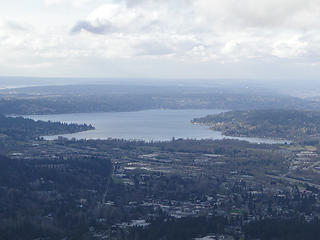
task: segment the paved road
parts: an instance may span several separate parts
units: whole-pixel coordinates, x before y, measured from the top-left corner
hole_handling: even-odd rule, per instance
[[[306,184],[313,187],[320,189],[320,185],[318,184],[311,183],[307,181],[303,180],[294,179],[286,176],[286,175],[277,176],[266,174],[265,175],[271,178],[280,180],[289,181],[291,183]]]

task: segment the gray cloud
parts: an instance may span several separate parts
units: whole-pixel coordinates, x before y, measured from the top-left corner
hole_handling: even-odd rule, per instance
[[[281,64],[287,67],[289,74],[293,75],[290,68],[298,69],[300,63],[301,76],[308,75],[320,76],[320,0],[314,0],[189,0],[47,0],[69,10],[60,12],[56,11],[58,6],[46,5],[47,11],[53,11],[47,16],[46,12],[40,13],[32,12],[32,18],[23,18],[30,15],[6,15],[6,8],[1,8],[4,17],[0,17],[0,51],[2,55],[0,66],[13,66],[13,74],[22,69],[46,69],[42,72],[47,74],[50,69],[40,64],[29,64],[29,58],[36,57],[40,63],[47,62],[61,66],[70,63],[70,69],[78,66],[72,66],[75,62],[90,58],[95,59],[97,64],[91,65],[101,65],[101,74],[106,73],[105,62],[111,62],[120,69],[127,63],[128,75],[161,74],[176,76],[220,76],[253,76],[259,63],[261,74],[267,76],[277,76],[285,71],[280,69]],[[82,71],[95,72],[87,63],[78,64]],[[7,22],[8,19],[27,19],[30,25],[25,22]],[[71,34],[84,33],[72,37],[65,35],[66,31]],[[151,72],[144,72],[147,64]],[[81,10],[73,8],[80,3]],[[88,12],[87,18],[83,18],[84,12]],[[168,71],[163,71],[165,63]],[[72,17],[66,15],[70,10]],[[58,68],[52,67],[54,73]],[[78,61],[69,61],[71,58]],[[273,71],[271,66],[278,70]],[[72,22],[76,17],[77,21]]]
[[[19,31],[25,31],[29,30],[28,27],[27,27],[23,25],[18,22],[10,20],[9,20],[5,22],[6,26],[6,27],[12,30]]]
[[[79,31],[84,30],[94,34],[105,34],[110,33],[114,31],[114,27],[109,23],[102,23],[94,24],[88,21],[79,21],[72,27],[71,32],[71,34],[75,34],[81,32]]]
[[[136,55],[150,55],[148,56],[157,55],[165,55],[174,53],[174,50],[170,47],[162,43],[158,42],[143,42],[145,43],[137,44],[136,47],[138,50],[138,54]]]
[[[184,4],[189,4],[194,0],[177,0],[173,1],[167,0],[123,0],[121,1],[125,2],[128,7],[134,7],[139,5],[150,4],[156,3],[165,4],[173,4],[178,6],[182,6]],[[113,2],[117,2],[120,0],[116,0]]]

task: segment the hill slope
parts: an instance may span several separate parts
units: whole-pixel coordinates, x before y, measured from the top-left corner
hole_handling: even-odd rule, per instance
[[[238,111],[232,111],[226,112],[216,115],[209,115],[205,117],[193,119],[192,122],[196,124],[201,124],[209,126],[212,130],[222,131],[223,135],[237,136],[260,137],[280,138],[287,139],[298,139],[316,137],[320,137],[320,112],[311,111],[289,110],[282,110],[260,110]]]

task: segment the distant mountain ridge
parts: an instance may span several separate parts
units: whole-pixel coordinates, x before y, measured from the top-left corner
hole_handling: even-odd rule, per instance
[[[228,109],[237,110],[260,109],[272,109],[280,107],[284,109],[297,109],[320,110],[320,101],[311,101],[295,97],[268,93],[259,93],[253,92],[247,89],[232,89],[212,88],[181,86],[163,86],[110,84],[108,85],[78,85],[50,86],[9,89],[0,91],[0,113],[5,114],[20,114],[24,115],[37,114],[53,114],[68,113],[133,111],[151,109]]]

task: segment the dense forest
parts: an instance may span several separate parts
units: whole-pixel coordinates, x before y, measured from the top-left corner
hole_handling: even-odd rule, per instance
[[[0,234],[0,239],[35,239],[42,236],[46,236],[46,239],[61,239],[65,236],[73,236],[69,239],[79,239],[86,232],[90,225],[90,221],[95,217],[94,209],[97,207],[96,202],[101,200],[107,182],[112,171],[112,167],[111,162],[107,159],[98,158],[91,157],[66,160],[58,159],[54,162],[46,160],[35,160],[25,161],[0,156]],[[51,168],[52,164],[57,164],[59,167]]]
[[[245,239],[255,239],[268,240],[272,239],[277,240],[299,240],[303,239],[314,240],[319,239],[320,229],[320,220],[315,220],[308,222],[303,219],[296,218],[298,219],[268,219],[251,223],[245,226],[244,229],[246,237]]]
[[[202,124],[210,126],[214,130],[222,131],[224,135],[237,136],[262,137],[279,138],[293,140],[319,137],[320,133],[320,112],[314,111],[286,110],[280,109],[282,110],[260,110],[234,111],[224,112],[217,115],[209,115],[205,117],[192,119],[192,122],[196,124]]]
[[[147,229],[137,228],[132,229],[130,235],[130,239],[134,240],[138,240],[142,239],[147,240],[161,239],[174,240],[190,240],[200,236],[204,236],[210,233],[222,234],[227,232],[228,220],[221,217],[199,217],[197,218],[171,219],[160,219],[152,223]],[[314,240],[319,239],[320,229],[320,224],[319,220],[308,222],[303,219],[296,218],[296,219],[285,220],[281,219],[268,219],[250,223],[244,226],[244,239],[249,240],[257,239],[264,240],[299,240],[303,239]]]
[[[227,220],[222,217],[199,217],[197,218],[187,218],[177,219],[171,218],[158,219],[151,224],[147,229],[137,228],[133,228],[130,232],[129,239],[136,240],[142,240],[140,239],[149,240],[161,239],[174,240],[183,240],[194,239],[199,236],[208,234],[209,233],[225,233],[224,229],[228,224]]]
[[[10,137],[16,139],[25,139],[37,137],[47,135],[54,135],[59,134],[72,133],[94,129],[93,125],[81,124],[83,125],[75,124],[71,124],[56,122],[35,121],[31,119],[27,119],[22,117],[7,117],[0,114],[0,137]]]

